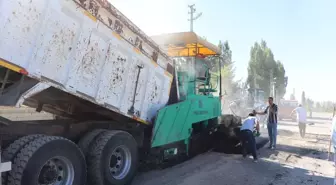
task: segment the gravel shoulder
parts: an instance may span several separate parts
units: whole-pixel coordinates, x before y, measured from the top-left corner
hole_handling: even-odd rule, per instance
[[[299,184],[316,185],[324,185],[332,184],[335,168],[332,162],[327,160],[327,152],[329,137],[330,120],[324,119],[312,119],[307,126],[307,133],[304,139],[300,138],[296,124],[292,122],[282,121],[278,127],[278,143],[276,151],[263,148],[258,151],[260,160],[258,163],[253,163],[251,159],[244,159],[239,155],[231,155],[220,153],[210,152],[203,154],[183,163],[167,169],[151,171],[138,175],[132,185],[205,185],[239,185],[243,184],[258,185],[295,185]],[[266,130],[263,130],[263,135],[266,135]]]

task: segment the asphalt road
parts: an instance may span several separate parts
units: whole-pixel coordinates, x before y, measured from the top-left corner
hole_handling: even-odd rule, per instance
[[[306,137],[303,140],[299,135],[296,123],[289,121],[280,121],[278,128],[278,143],[276,151],[263,148],[258,151],[260,159],[259,163],[253,163],[251,159],[244,159],[239,155],[233,155],[211,152],[203,154],[183,163],[168,169],[151,171],[138,175],[132,185],[205,185],[239,185],[243,184],[256,185],[295,185],[299,184],[318,185],[329,185],[333,183],[334,168],[332,162],[327,160],[327,150],[329,138],[330,118],[329,113],[321,117],[309,120]],[[262,135],[267,135],[265,128]]]
[[[132,185],[231,185],[240,185],[244,184],[255,185],[295,185],[299,184],[316,185],[331,185],[333,181],[335,167],[333,166],[333,162],[327,160],[327,150],[329,138],[330,121],[331,113],[313,113],[314,119],[310,119],[307,128],[307,136],[303,139],[299,137],[297,124],[290,121],[280,121],[278,128],[278,145],[277,150],[270,150],[263,148],[258,151],[260,160],[259,163],[253,163],[251,159],[244,159],[239,155],[231,155],[220,153],[210,152],[203,154],[183,163],[167,169],[161,170],[155,170],[137,175]],[[7,117],[14,120],[24,120],[36,118],[43,119],[50,119],[51,115],[47,114],[36,113],[29,110],[9,110],[5,109],[0,109],[0,115]],[[267,136],[266,128],[264,129],[262,135]]]

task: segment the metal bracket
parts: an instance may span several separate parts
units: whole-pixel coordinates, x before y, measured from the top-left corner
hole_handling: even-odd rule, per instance
[[[128,114],[134,115],[135,111],[135,108],[134,108],[136,96],[138,84],[141,70],[145,67],[144,66],[143,64],[138,64],[137,67],[138,67],[138,71],[136,81],[135,88],[133,96],[132,105],[128,111]]]

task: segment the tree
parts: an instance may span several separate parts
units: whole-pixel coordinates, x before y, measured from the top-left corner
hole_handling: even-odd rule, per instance
[[[229,95],[234,94],[239,88],[239,84],[234,79],[235,75],[235,70],[234,63],[232,60],[232,52],[230,47],[228,41],[222,42],[220,40],[218,46],[221,51],[221,54],[219,58],[221,69],[219,70],[218,58],[219,57],[208,57],[209,62],[211,66],[210,67],[212,72],[217,74],[219,77],[219,72],[220,70],[221,71],[222,79],[221,78],[222,84],[222,92],[226,91]]]
[[[306,107],[306,102],[305,93],[303,90],[301,97],[301,103],[303,107]]]
[[[266,94],[270,94],[271,88],[271,82],[275,81],[275,87],[276,93],[279,98],[282,98],[286,92],[286,88],[288,80],[288,77],[286,77],[284,65],[278,60],[277,62],[274,58],[274,55],[271,49],[267,45],[266,41],[262,40],[261,43],[255,42],[250,51],[250,59],[248,67],[248,74],[247,83],[250,88],[259,88],[263,90]]]
[[[295,93],[295,89],[293,89],[293,91],[290,96],[290,100],[296,100]]]
[[[239,88],[239,83],[234,80],[235,74],[234,60],[233,62],[232,59],[232,52],[228,41],[222,42],[221,40],[218,45],[221,51],[221,60],[220,60],[222,68],[221,70],[222,74],[222,87],[229,95],[233,95]]]
[[[312,110],[314,105],[314,101],[312,99],[308,98],[306,100],[307,105],[307,109],[310,110]]]
[[[290,100],[295,100],[295,95],[293,94],[290,95]]]

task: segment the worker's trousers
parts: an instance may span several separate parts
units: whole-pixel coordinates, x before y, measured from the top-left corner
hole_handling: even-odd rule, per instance
[[[303,139],[304,138],[306,131],[306,123],[304,122],[298,122],[299,129],[300,135]]]
[[[332,185],[336,185],[336,154],[335,156],[336,150],[336,146],[334,146],[334,164],[335,168],[334,175],[334,184]]]
[[[250,130],[241,130],[240,134],[242,146],[242,153],[245,158],[247,154],[247,152],[251,152],[254,159],[257,159],[256,143],[255,138],[252,131]]]
[[[274,148],[276,147],[277,133],[277,123],[268,123],[267,126],[269,137],[270,143],[270,147],[274,147]]]

